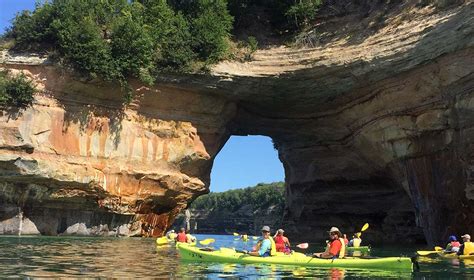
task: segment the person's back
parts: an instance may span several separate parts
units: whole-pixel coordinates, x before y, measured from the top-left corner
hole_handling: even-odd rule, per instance
[[[285,238],[283,236],[279,235],[277,235],[274,239],[276,247],[277,252],[285,252],[286,248],[285,242]]]
[[[466,234],[462,236],[463,240],[463,243],[457,253],[459,255],[474,255],[474,243],[470,241],[471,238],[469,234]]]
[[[176,236],[176,241],[179,242],[185,243],[187,240],[186,234],[185,232],[182,232],[178,233],[178,236]]]

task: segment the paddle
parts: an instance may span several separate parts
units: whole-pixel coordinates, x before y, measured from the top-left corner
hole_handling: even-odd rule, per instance
[[[202,245],[209,245],[211,243],[215,242],[215,239],[211,238],[207,238],[209,239],[205,239],[198,242]]]
[[[295,246],[301,249],[307,249],[309,245],[307,244],[309,243],[300,243],[302,244],[298,244]]]
[[[443,248],[438,246],[434,247],[435,251],[417,251],[417,254],[421,256],[426,256],[431,254],[435,254],[443,250]]]
[[[239,236],[239,234],[235,232],[232,234],[235,236]]]

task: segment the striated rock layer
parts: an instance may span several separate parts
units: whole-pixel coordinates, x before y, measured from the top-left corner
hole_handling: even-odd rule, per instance
[[[0,212],[3,220],[29,219],[41,233],[51,234],[72,231],[104,232],[104,227],[118,234],[120,225],[126,224],[129,234],[150,228],[159,235],[192,198],[208,191],[209,177],[213,159],[230,135],[260,134],[272,137],[286,172],[286,208],[283,221],[289,234],[305,240],[325,239],[327,229],[334,225],[349,233],[356,231],[367,221],[372,225],[365,238],[374,241],[419,241],[422,233],[430,244],[441,242],[450,234],[474,233],[474,4],[469,0],[442,10],[429,6],[420,8],[413,0],[388,7],[383,17],[361,17],[360,22],[368,24],[364,30],[354,30],[354,16],[340,15],[326,21],[341,27],[338,34],[315,36],[318,32],[309,32],[301,37],[302,48],[274,47],[258,51],[250,63],[223,62],[213,68],[211,75],[162,76],[155,87],[147,88],[134,84],[135,96],[132,105],[121,111],[119,89],[102,83],[82,82],[63,73],[43,59],[18,57],[5,53],[2,58],[7,68],[26,72],[42,90],[33,107],[21,112],[3,111],[0,124]]]

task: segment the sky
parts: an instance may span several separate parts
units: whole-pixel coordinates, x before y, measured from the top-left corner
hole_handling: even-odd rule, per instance
[[[214,162],[211,174],[211,181],[210,190],[213,192],[220,192],[229,189],[239,188],[256,185],[261,182],[270,183],[268,182],[284,181],[284,171],[283,166],[278,157],[277,151],[274,150],[271,138],[263,136],[232,136],[218,154]]]
[[[11,25],[11,21],[15,16],[17,12],[21,11],[26,9],[33,10],[35,5],[36,0],[0,0],[0,34],[3,34],[5,32],[5,28]]]
[[[279,161],[277,151],[273,149],[273,145],[269,137],[259,136],[233,136],[228,141],[215,159],[211,174],[211,181],[210,190],[213,192],[220,192],[230,189],[241,188],[255,185],[262,182],[267,183],[284,180],[284,170],[281,162]],[[34,9],[36,0],[0,0],[0,33],[4,33],[5,28],[11,25],[11,20],[17,12],[26,9]]]

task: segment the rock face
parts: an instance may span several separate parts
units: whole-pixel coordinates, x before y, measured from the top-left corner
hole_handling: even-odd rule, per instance
[[[284,221],[288,234],[309,240],[323,239],[329,227],[335,225],[350,233],[358,230],[366,221],[371,224],[370,238],[374,241],[419,241],[421,230],[429,244],[442,242],[448,234],[474,233],[474,6],[470,0],[440,10],[430,6],[420,7],[413,0],[400,4],[391,4],[381,16],[377,7],[366,16],[340,15],[329,17],[326,22],[340,27],[337,34],[324,26],[317,27],[330,33],[312,32],[301,35],[299,48],[274,47],[258,51],[250,63],[223,62],[213,68],[210,75],[163,76],[154,88],[146,88],[134,83],[135,97],[132,105],[121,111],[119,89],[102,83],[82,82],[69,76],[37,57],[32,63],[5,53],[2,58],[8,69],[27,72],[41,90],[33,107],[21,112],[3,111],[0,120],[0,212],[3,221],[14,217],[4,207],[19,208],[33,222],[41,233],[61,233],[78,222],[83,222],[86,229],[106,224],[116,230],[125,223],[131,231],[150,224],[154,234],[160,234],[189,201],[207,191],[213,159],[230,135],[260,134],[272,137],[285,168],[286,180],[286,207]],[[355,19],[362,23],[359,31],[353,29]]]

